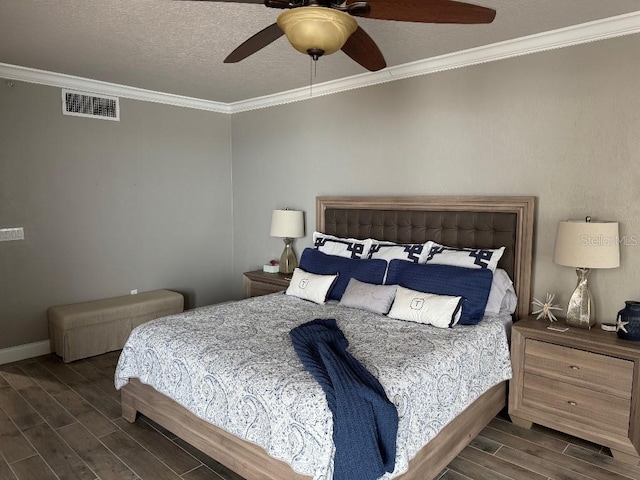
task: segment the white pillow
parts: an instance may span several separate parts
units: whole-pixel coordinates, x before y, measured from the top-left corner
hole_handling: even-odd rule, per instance
[[[486,307],[485,308],[485,314],[496,314],[504,313],[513,314],[517,306],[517,297],[514,290],[512,281],[504,269],[496,269],[493,276],[492,283]]]
[[[384,315],[388,313],[395,296],[397,285],[377,285],[363,282],[351,277],[339,304],[348,307],[361,309]]]
[[[427,252],[426,263],[449,265],[470,268],[487,268],[495,272],[498,262],[504,253],[505,247],[501,247],[496,249],[482,249],[451,247],[445,246],[429,240],[425,245]]]
[[[517,308],[518,300],[516,293],[512,285],[507,291],[504,297],[500,307],[499,314],[503,314],[505,313],[510,315],[514,314]]]
[[[401,244],[386,242],[380,242],[373,240],[369,251],[368,258],[373,259],[383,259],[388,262],[395,259],[408,261],[416,263],[425,263],[428,252],[425,244]]]
[[[462,304],[463,298],[459,296],[450,296],[419,292],[398,286],[394,303],[388,315],[391,318],[410,321],[428,325],[432,325],[439,328],[447,328],[455,326],[460,318],[462,311]]]
[[[308,300],[318,304],[324,304],[326,300],[329,291],[333,285],[338,275],[320,275],[306,272],[299,268],[295,268],[288,289],[287,287],[286,294],[298,297],[302,299]]]
[[[367,257],[372,243],[372,239],[367,239],[363,240],[351,238],[343,238],[325,234],[315,231],[313,235],[313,247],[318,250],[326,254],[339,256],[349,258],[363,259]]]

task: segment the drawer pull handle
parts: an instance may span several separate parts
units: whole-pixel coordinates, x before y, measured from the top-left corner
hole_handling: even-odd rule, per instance
[[[568,401],[567,403],[572,406],[577,406],[577,402],[573,401]]]
[[[580,367],[573,365],[572,365],[569,367],[573,370],[579,370],[580,368]]]

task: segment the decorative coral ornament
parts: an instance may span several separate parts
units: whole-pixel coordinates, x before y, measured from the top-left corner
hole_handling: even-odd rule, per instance
[[[623,321],[621,318],[618,318],[616,324],[616,331],[620,331],[621,330],[625,333],[629,333],[625,327],[628,325],[629,325],[630,322]]]
[[[542,302],[534,297],[532,304],[537,307],[541,307],[539,309],[532,311],[533,316],[534,315],[538,314],[537,319],[547,319],[551,322],[557,321],[557,319],[551,310],[556,310],[560,311],[563,309],[558,306],[552,303],[555,296],[555,294],[546,293],[546,302]]]

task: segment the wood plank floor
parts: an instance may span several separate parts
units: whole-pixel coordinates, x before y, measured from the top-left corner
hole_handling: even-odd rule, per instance
[[[0,480],[69,480],[73,479],[102,480],[239,480],[243,479],[144,417],[131,424],[121,419],[119,394],[112,385],[118,351],[65,365],[55,354],[0,366]],[[614,460],[605,448],[540,427],[525,430],[512,425],[502,413],[438,476],[440,480],[615,480],[640,479],[640,467],[628,465]]]

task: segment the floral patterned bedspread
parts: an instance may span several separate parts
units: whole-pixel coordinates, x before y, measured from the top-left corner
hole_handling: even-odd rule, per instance
[[[394,478],[407,470],[409,460],[452,419],[489,388],[512,377],[507,336],[511,323],[510,317],[487,317],[476,326],[457,326],[452,329],[443,329],[397,320],[332,303],[319,305],[279,293],[230,303],[204,307],[145,323],[133,331],[122,352],[115,375],[115,386],[119,389],[131,378],[137,378],[178,402],[199,417],[260,446],[272,456],[289,463],[296,472],[321,480],[331,480],[333,450],[331,413],[321,388],[305,370],[294,352],[289,335],[292,328],[315,318],[334,318],[350,343],[349,350],[380,382],[399,411],[396,470],[382,478]]]

